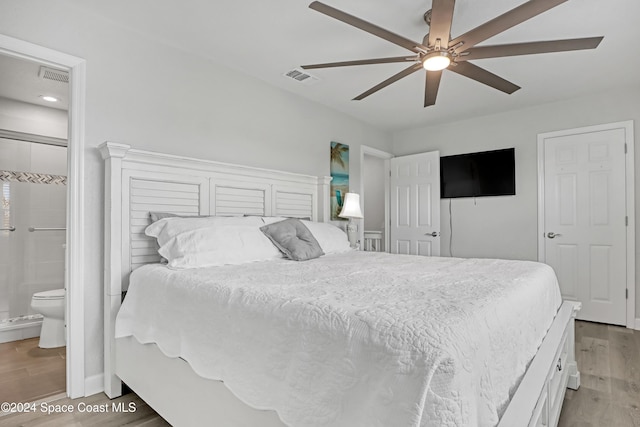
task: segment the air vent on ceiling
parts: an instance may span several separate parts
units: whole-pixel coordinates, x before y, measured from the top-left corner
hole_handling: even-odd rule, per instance
[[[299,68],[296,68],[282,75],[284,76],[293,79],[301,83],[307,84],[307,85],[315,83],[319,81],[318,78],[306,72]]]
[[[45,79],[51,80],[64,83],[69,83],[69,74],[67,71],[59,70],[44,66],[41,66],[38,74],[40,78]]]

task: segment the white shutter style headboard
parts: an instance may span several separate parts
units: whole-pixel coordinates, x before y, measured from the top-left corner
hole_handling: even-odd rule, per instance
[[[329,221],[329,177],[318,177],[197,159],[133,149],[128,145],[106,142],[98,147],[105,162],[105,275],[104,279],[105,315],[105,392],[110,396],[120,395],[121,382],[114,374],[115,319],[120,307],[123,292],[128,288],[130,272],[142,265],[160,261],[155,241],[143,234],[150,221],[149,212],[166,212],[184,215],[253,215],[299,217],[324,222]]]

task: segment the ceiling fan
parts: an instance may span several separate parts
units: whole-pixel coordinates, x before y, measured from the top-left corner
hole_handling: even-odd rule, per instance
[[[406,62],[412,65],[352,99],[361,100],[399,80],[422,69],[426,69],[426,81],[424,107],[435,105],[442,73],[446,69],[509,94],[517,91],[520,87],[470,62],[469,60],[588,49],[595,49],[604,37],[596,37],[482,46],[475,45],[569,0],[531,0],[455,38],[451,37],[450,32],[455,4],[455,0],[433,0],[431,9],[424,14],[425,21],[431,28],[420,44],[318,1],[311,2],[310,8],[412,51],[413,55],[307,65],[302,66],[303,69],[313,69],[360,65]]]

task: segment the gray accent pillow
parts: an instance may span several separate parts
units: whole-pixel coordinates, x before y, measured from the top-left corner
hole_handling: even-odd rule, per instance
[[[162,219],[169,217],[174,217],[178,215],[174,214],[165,212],[149,212],[151,222],[154,223]]]
[[[260,229],[287,258],[297,261],[302,261],[317,258],[325,254],[322,249],[307,227],[298,219],[291,218],[285,220],[260,227]]]

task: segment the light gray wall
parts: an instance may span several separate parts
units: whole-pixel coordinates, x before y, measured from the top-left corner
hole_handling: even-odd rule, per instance
[[[203,58],[174,49],[87,12],[74,1],[7,0],[0,2],[0,33],[87,59],[85,182],[86,259],[84,284],[85,292],[86,377],[92,377],[103,372],[102,272],[103,268],[103,164],[95,147],[105,141],[130,144],[136,148],[314,175],[329,175],[329,142],[336,141],[349,144],[353,154],[359,153],[361,143],[388,151],[390,135],[345,115],[272,87]],[[354,189],[359,187],[360,166],[358,156],[352,155],[350,169]]]
[[[511,147],[515,147],[516,163],[516,196],[490,197],[471,199],[456,199],[452,200],[453,222],[453,255],[464,257],[490,257],[537,260],[537,134],[598,124],[632,120],[636,123],[635,135],[636,193],[636,252],[640,250],[640,174],[637,170],[640,163],[640,130],[637,126],[640,115],[640,86],[628,90],[594,94],[581,98],[447,124],[398,132],[393,135],[392,152],[396,155],[404,155],[440,149],[441,156]],[[449,255],[449,200],[443,200],[441,204],[442,240],[442,254]],[[640,318],[640,262],[636,264],[636,316]]]

